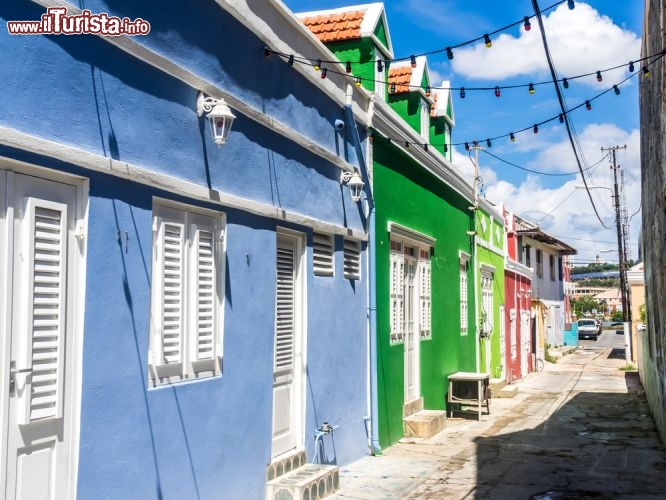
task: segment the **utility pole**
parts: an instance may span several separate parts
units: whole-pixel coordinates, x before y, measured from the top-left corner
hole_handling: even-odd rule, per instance
[[[481,148],[478,144],[478,142],[474,142],[471,147],[475,152],[474,168],[473,191],[473,205],[468,208],[472,213],[473,223],[473,230],[471,231],[472,243],[471,249],[473,257],[474,302],[475,314],[476,352],[476,372],[485,371],[480,367],[481,360],[481,345],[480,328],[479,326],[480,322],[479,285],[478,243],[477,226],[477,213],[479,205],[478,196],[479,169],[478,166],[478,153]],[[486,363],[489,355],[486,343],[485,357]]]
[[[616,214],[616,224],[618,251],[620,280],[620,290],[621,294],[623,322],[625,325],[625,336],[630,328],[631,321],[630,300],[627,281],[627,263],[625,226],[623,223],[623,213],[622,200],[618,184],[618,170],[622,167],[617,164],[616,155],[616,151],[620,149],[626,149],[626,145],[606,148],[601,148],[602,151],[610,151],[612,155],[612,167],[614,178],[613,201]],[[629,334],[628,344],[629,350],[626,357],[631,360],[631,353],[633,350],[631,334]]]

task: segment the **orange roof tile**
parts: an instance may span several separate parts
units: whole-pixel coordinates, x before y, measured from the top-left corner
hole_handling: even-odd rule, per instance
[[[404,66],[392,67],[389,69],[388,82],[390,92],[390,85],[394,83],[396,84],[395,93],[400,93],[409,92],[410,88],[409,86],[411,79],[412,70],[411,66],[408,65]]]
[[[360,29],[365,13],[362,11],[351,11],[343,13],[306,17],[301,20],[309,30],[314,34],[323,42],[330,42],[360,38]]]

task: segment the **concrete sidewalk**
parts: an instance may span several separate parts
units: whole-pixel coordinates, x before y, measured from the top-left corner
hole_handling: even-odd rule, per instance
[[[333,499],[532,499],[538,500],[574,498],[627,499],[666,498],[666,453],[660,444],[636,373],[626,374],[619,370],[625,361],[611,356],[611,350],[579,350],[558,359],[557,364],[547,363],[543,372],[530,374],[518,383],[519,391],[513,399],[492,399],[489,414],[480,421],[464,418],[448,419],[445,430],[430,439],[408,438],[385,450],[381,456],[367,457],[341,469],[341,487]]]

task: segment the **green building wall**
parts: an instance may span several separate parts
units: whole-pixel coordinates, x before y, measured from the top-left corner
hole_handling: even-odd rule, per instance
[[[490,378],[497,378],[502,376],[503,359],[501,355],[500,330],[505,318],[500,315],[500,307],[505,303],[504,256],[504,227],[502,222],[495,219],[482,210],[477,210],[477,221],[476,225],[477,237],[481,243],[477,245],[477,261],[480,266],[485,264],[494,268],[493,281],[493,330],[489,340],[481,340],[480,345],[480,362],[479,371],[486,372],[487,362],[487,353],[485,347],[486,342],[490,342]],[[478,277],[475,288],[477,296],[478,304],[482,304],[481,273],[479,269]],[[479,319],[481,315],[479,306]],[[505,335],[510,333],[505,331]],[[481,222],[485,220],[485,224]]]
[[[382,448],[392,444],[403,436],[404,372],[404,343],[390,345],[390,305],[389,301],[390,255],[390,236],[387,223],[394,222],[437,239],[431,260],[431,339],[420,341],[420,383],[425,409],[444,409],[448,384],[447,376],[458,371],[475,371],[476,355],[473,287],[469,286],[469,335],[460,335],[460,285],[459,281],[460,251],[471,254],[471,240],[467,234],[473,222],[468,208],[471,203],[424,169],[394,146],[381,138],[375,138],[374,143],[374,190],[376,213],[376,232],[377,312],[379,437]],[[474,283],[471,264],[468,273],[468,283]]]

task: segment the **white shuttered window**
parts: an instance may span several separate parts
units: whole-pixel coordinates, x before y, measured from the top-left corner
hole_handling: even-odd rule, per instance
[[[320,233],[313,233],[313,264],[314,274],[320,276],[334,276],[334,236]]]
[[[404,310],[405,306],[404,295],[404,257],[402,249],[402,243],[391,241],[390,268],[390,342],[395,343],[404,341]]]
[[[181,205],[164,205],[156,203],[153,208],[153,240],[151,326],[149,368],[151,385],[157,385],[219,374],[222,354],[222,306],[224,275],[224,215]]]
[[[429,251],[424,250],[420,250],[420,257],[418,263],[419,285],[419,298],[420,320],[420,338],[431,338],[431,267]]]
[[[361,271],[361,262],[360,258],[361,254],[361,242],[352,240],[344,239],[344,278],[349,279],[356,280],[360,279]]]

